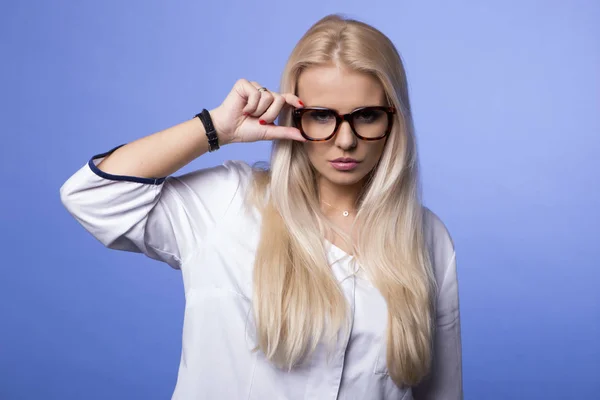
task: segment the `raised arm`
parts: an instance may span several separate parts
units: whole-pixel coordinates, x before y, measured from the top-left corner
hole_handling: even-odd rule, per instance
[[[203,124],[197,117],[94,157],[64,183],[60,191],[62,203],[81,225],[108,248],[140,252],[178,268],[186,254],[191,251],[225,211],[225,207],[237,192],[241,184],[250,177],[249,166],[239,162],[228,162],[221,166],[197,171],[178,177],[170,176],[182,167],[208,151],[209,143]],[[297,129],[272,125],[285,104],[299,105],[299,99],[293,95],[284,95],[258,90],[257,84],[239,80],[224,102],[210,113],[221,145],[235,142],[277,139],[304,140]]]
[[[208,141],[204,126],[197,117],[177,125],[137,140],[119,148],[97,165],[99,169],[109,174],[153,178],[171,175],[196,158],[208,151]],[[276,119],[284,105],[300,106],[299,99],[291,94],[284,95],[268,92],[259,92],[256,83],[251,83],[245,80],[239,80],[221,106],[210,112],[221,145],[236,142],[248,142],[277,139],[304,140],[297,129],[288,127],[277,127],[271,124]]]

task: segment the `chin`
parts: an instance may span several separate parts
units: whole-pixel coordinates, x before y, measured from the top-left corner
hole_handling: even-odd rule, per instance
[[[348,186],[355,185],[362,181],[365,178],[366,174],[361,171],[340,171],[334,170],[322,175],[326,179],[332,183],[337,185],[344,186]]]

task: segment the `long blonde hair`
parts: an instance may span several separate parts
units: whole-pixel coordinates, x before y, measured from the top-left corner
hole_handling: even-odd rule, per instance
[[[435,311],[434,307],[435,283],[423,229],[424,209],[421,204],[417,153],[405,72],[400,56],[391,41],[379,31],[364,23],[331,14],[313,25],[294,48],[283,73],[280,89],[282,93],[295,92],[298,78],[303,70],[315,65],[334,64],[375,76],[382,85],[389,103],[398,110],[393,130],[387,141],[384,151],[361,196],[356,221],[360,228],[353,246],[356,260],[386,301],[388,309],[387,338],[387,365],[390,376],[397,385],[415,385],[430,371]],[[316,176],[300,142],[276,141],[273,145],[270,170],[256,175],[251,193],[253,200],[264,199],[260,206],[262,217],[261,236],[255,260],[253,282],[254,287],[253,304],[257,335],[257,347],[276,365],[290,369],[297,365],[314,350],[320,340],[332,342],[348,322],[346,300],[329,266],[324,245],[324,218],[319,206]],[[280,125],[291,125],[291,114],[280,115]]]

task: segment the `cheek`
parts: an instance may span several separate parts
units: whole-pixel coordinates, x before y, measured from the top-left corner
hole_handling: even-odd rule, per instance
[[[326,151],[326,146],[324,146],[322,142],[317,144],[309,142],[304,142],[304,150],[312,164],[317,164],[321,163],[324,159]]]
[[[368,153],[367,153],[371,163],[375,164],[378,162],[382,155],[385,147],[385,143],[373,143],[371,147],[371,148],[368,149]]]

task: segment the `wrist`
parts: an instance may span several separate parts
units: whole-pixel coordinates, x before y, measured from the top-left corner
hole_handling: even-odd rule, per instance
[[[210,113],[207,109],[204,109],[199,113],[194,116],[199,119],[203,125],[206,137],[208,141],[208,151],[211,152],[218,150],[220,147],[219,139],[215,128],[213,119]]]
[[[221,113],[219,107],[216,108],[209,111],[214,127],[218,137],[219,145],[222,146],[226,145],[232,142],[232,141],[225,132],[222,121]]]

